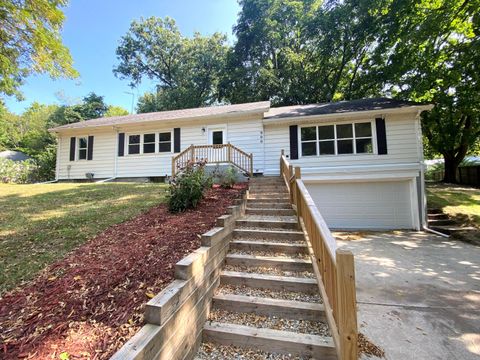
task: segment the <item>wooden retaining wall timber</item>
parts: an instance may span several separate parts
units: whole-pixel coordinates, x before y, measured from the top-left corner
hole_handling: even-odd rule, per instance
[[[228,214],[217,218],[216,227],[203,234],[201,238],[202,246],[178,262],[175,267],[175,279],[163,290],[146,304],[145,315],[146,325],[117,352],[110,360],[185,360],[192,359],[197,351],[202,339],[202,328],[209,314],[212,302],[213,294],[220,282],[220,274],[229,246],[236,220],[245,213],[246,203],[246,193],[235,205],[228,208]]]

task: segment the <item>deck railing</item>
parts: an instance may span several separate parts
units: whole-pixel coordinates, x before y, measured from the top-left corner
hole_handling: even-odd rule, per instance
[[[290,165],[282,150],[280,161],[280,172],[289,189],[291,202],[296,211],[303,230],[309,240],[310,250],[315,258],[313,262],[315,272],[324,302],[326,315],[337,351],[338,359],[343,360],[357,360],[358,356],[357,341],[357,317],[354,260],[353,254],[349,251],[337,249],[336,241],[310,195],[302,180],[300,167],[294,167]]]
[[[249,154],[240,149],[230,143],[226,144],[214,145],[193,145],[193,144],[172,158],[172,177],[180,170],[186,167],[189,162],[202,160],[209,164],[230,164],[249,174],[251,176],[253,176],[253,154]]]

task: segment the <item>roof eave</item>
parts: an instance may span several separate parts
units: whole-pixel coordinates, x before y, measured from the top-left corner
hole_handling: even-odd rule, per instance
[[[258,108],[249,110],[232,112],[230,113],[213,114],[188,117],[173,119],[169,119],[147,120],[143,121],[135,120],[124,123],[116,124],[108,124],[90,125],[82,127],[64,127],[62,126],[48,129],[49,132],[56,133],[72,131],[78,131],[88,129],[94,129],[114,127],[127,127],[133,125],[143,125],[154,124],[160,122],[168,123],[171,122],[180,122],[197,121],[208,119],[229,118],[255,114],[263,114],[270,109],[270,105],[266,105]]]
[[[325,120],[325,121],[337,119],[347,119],[365,116],[366,117],[376,116],[397,113],[395,114],[427,111],[432,109],[434,105],[432,104],[428,104],[424,105],[415,105],[403,107],[358,111],[352,111],[341,113],[322,114],[310,115],[291,116],[266,118],[262,119],[265,125],[280,124],[302,121]]]

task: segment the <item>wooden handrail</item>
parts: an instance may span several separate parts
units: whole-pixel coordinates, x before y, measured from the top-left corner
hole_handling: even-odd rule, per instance
[[[355,275],[353,254],[349,251],[338,249],[336,241],[314,202],[301,178],[301,169],[290,164],[286,158],[283,149],[280,159],[280,173],[288,188],[292,205],[296,211],[298,218],[309,244],[312,260],[320,291],[324,300],[325,312],[336,347],[338,358],[342,360],[358,360],[357,340],[358,336],[357,321]]]
[[[172,158],[172,176],[174,176],[180,171],[187,166],[189,162],[202,160],[207,163],[220,164],[224,163],[232,165],[247,173],[251,176],[253,176],[253,154],[249,154],[235,146],[229,143],[227,144],[205,145],[193,145],[193,144]]]

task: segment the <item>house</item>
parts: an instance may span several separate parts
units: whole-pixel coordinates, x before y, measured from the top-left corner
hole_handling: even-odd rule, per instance
[[[301,167],[302,177],[317,206],[330,227],[336,229],[420,229],[425,222],[425,200],[422,138],[419,116],[422,111],[431,109],[431,105],[381,98],[272,108],[269,102],[261,102],[131,115],[96,119],[66,125],[50,129],[58,135],[57,180],[84,179],[88,172],[96,179],[145,177],[150,178],[172,175],[172,158],[182,158],[191,145],[230,144],[244,154],[252,154],[251,170],[255,173],[270,176],[279,175],[279,159],[282,148],[292,164]]]

